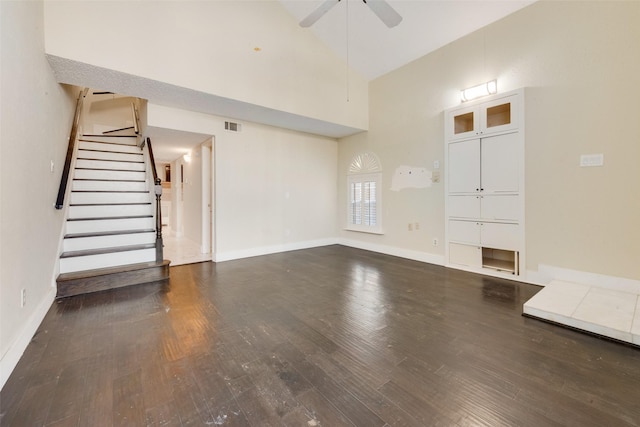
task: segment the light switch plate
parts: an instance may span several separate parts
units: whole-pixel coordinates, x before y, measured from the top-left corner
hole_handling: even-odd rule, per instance
[[[603,166],[604,162],[604,154],[586,154],[580,156],[580,167],[588,167]]]

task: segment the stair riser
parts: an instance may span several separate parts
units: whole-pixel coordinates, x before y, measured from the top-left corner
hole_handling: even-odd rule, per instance
[[[131,153],[127,153],[111,152],[100,151],[78,150],[77,159],[95,159],[116,161],[135,162],[139,162],[143,161],[143,157],[141,153],[135,154]]]
[[[136,264],[125,267],[121,270],[112,271],[97,270],[94,275],[88,276],[82,276],[74,278],[60,275],[57,281],[58,287],[57,298],[83,294],[128,286],[154,282],[159,282],[169,279],[169,261],[159,263],[150,263]],[[71,273],[72,276],[77,273]]]
[[[70,198],[71,205],[78,204],[98,204],[121,203],[148,203],[152,201],[149,193],[113,193],[91,192],[72,192]]]
[[[122,234],[117,235],[85,237],[65,238],[63,242],[63,252],[105,248],[154,243],[156,236],[155,232],[148,232],[146,233]]]
[[[112,181],[84,181],[74,180],[72,183],[72,191],[148,191],[147,182]]]
[[[76,169],[74,175],[74,179],[92,179],[99,180],[97,179],[114,180],[125,180],[144,181],[146,178],[146,173],[139,171],[114,171],[104,170],[82,169]]]
[[[132,218],[112,220],[98,220],[76,221],[68,221],[66,224],[66,234],[87,233],[91,233],[113,231],[118,231],[144,229],[155,229],[155,220],[152,216],[148,218]]]
[[[117,144],[103,143],[95,142],[79,141],[78,146],[79,150],[85,149],[86,150],[96,150],[117,152],[134,153],[140,153],[141,149],[136,146]]]
[[[96,218],[122,216],[129,216],[152,215],[153,211],[152,205],[117,205],[115,206],[69,206],[68,217],[73,219],[78,218]]]
[[[141,250],[120,252],[104,254],[75,257],[65,258],[60,258],[60,273],[64,273],[80,271],[92,269],[111,267],[146,262],[151,262],[155,261],[155,248]]]
[[[138,145],[138,141],[137,137],[123,137],[105,136],[95,135],[87,136],[83,135],[80,139],[84,140],[97,141],[109,143],[113,143],[121,145],[125,145],[136,146]]]
[[[111,170],[124,171],[145,171],[145,164],[143,163],[120,162],[116,161],[107,161],[93,160],[77,159],[76,164],[76,168],[106,170],[113,171]]]

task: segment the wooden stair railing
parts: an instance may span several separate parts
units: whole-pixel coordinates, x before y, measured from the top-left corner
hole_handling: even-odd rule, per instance
[[[156,261],[161,262],[163,259],[163,247],[162,224],[162,214],[161,203],[162,189],[161,180],[158,176],[156,168],[151,140],[148,136],[142,144],[144,148],[145,142],[148,150],[152,173],[155,187],[156,207]]]
[[[65,161],[59,188],[55,205],[55,208],[59,210],[63,208],[64,204],[64,200],[68,183],[72,160],[75,147],[75,143],[77,139],[80,120],[82,113],[83,103],[89,89],[85,88],[79,92],[79,93],[76,105],[73,123],[71,129]]]

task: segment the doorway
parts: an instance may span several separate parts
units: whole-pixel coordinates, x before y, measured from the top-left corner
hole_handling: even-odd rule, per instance
[[[214,235],[215,231],[214,222],[214,165],[214,137],[201,146],[202,168],[202,216],[202,254],[214,254]]]

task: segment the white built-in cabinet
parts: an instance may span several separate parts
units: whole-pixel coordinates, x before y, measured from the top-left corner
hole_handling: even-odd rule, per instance
[[[524,91],[520,90],[478,101],[445,111],[446,219],[446,262],[449,266],[498,275],[517,276],[524,270],[524,129],[523,117]]]

